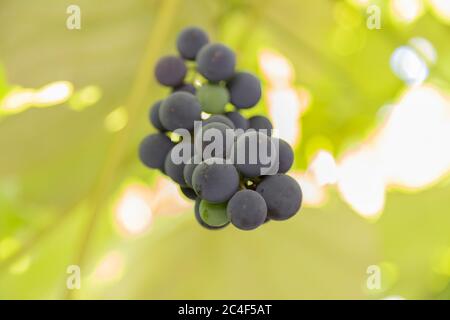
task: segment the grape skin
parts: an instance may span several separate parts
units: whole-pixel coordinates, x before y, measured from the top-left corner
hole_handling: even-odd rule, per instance
[[[196,200],[197,198],[197,196],[194,190],[188,187],[182,186],[180,186],[180,189],[183,194],[183,195],[192,200]]]
[[[207,201],[213,203],[222,203],[228,201],[237,191],[239,187],[239,175],[235,167],[230,164],[220,163],[223,159],[211,158],[204,161],[196,167],[193,173],[192,180],[193,188],[196,192],[198,196]]]
[[[212,84],[205,84],[197,90],[196,95],[200,103],[202,110],[207,113],[218,114],[224,112],[226,104],[229,102],[229,94],[227,89],[218,85]]]
[[[224,124],[230,128],[233,129],[235,129],[235,125],[234,124],[230,119],[223,115],[213,115],[207,119],[203,121],[203,126],[205,126],[211,123],[220,123]]]
[[[195,27],[188,27],[181,31],[178,36],[177,41],[177,48],[180,54],[184,59],[191,60],[195,60],[197,54],[201,48],[209,42],[208,36],[204,31],[199,28]]]
[[[164,173],[164,166],[165,158],[172,148],[174,144],[167,136],[161,133],[158,133],[147,136],[141,143],[139,149],[139,156],[142,162],[148,167],[161,170]]]
[[[235,68],[236,61],[235,54],[229,48],[222,44],[207,44],[200,50],[196,58],[198,71],[207,79],[212,82],[217,82],[227,80],[233,76]]]
[[[164,164],[164,171],[170,178],[181,186],[185,186],[186,184],[184,177],[184,170],[185,164],[189,161],[190,157],[193,153],[194,145],[188,142],[182,142],[185,146],[186,150],[191,150],[189,154],[181,154],[182,159],[182,163],[176,164],[172,161],[173,155],[174,157],[176,152],[175,145],[167,155]],[[182,145],[177,145],[177,149],[182,147]]]
[[[238,129],[247,130],[249,127],[249,121],[238,112],[236,111],[232,111],[234,112],[228,112],[225,114],[227,118],[231,120],[233,123],[235,128]]]
[[[192,84],[188,83],[184,83],[180,85],[173,88],[172,92],[180,92],[178,91],[186,92],[190,93],[194,95],[196,94],[196,89]]]
[[[259,153],[259,148],[265,144],[268,149],[267,156],[272,156],[271,152],[276,152],[275,145],[271,145],[271,140],[268,136],[261,132],[250,130],[238,136],[232,150],[232,158],[238,171],[245,177],[250,178],[255,178],[260,176],[263,168],[275,169],[275,163],[270,163],[264,164]],[[250,148],[250,144],[255,142],[258,144],[258,149],[254,150]],[[278,159],[278,155],[271,157],[273,162]],[[255,155],[249,151],[256,151],[257,155]],[[257,160],[251,163],[252,157],[256,157],[252,160]]]
[[[233,141],[234,137],[234,133],[232,129],[228,126],[222,123],[218,122],[213,122],[202,126],[202,135],[198,134],[195,138],[195,145],[197,154],[202,156],[203,158],[216,157],[221,158],[225,158],[231,153],[232,144],[227,145],[227,141]],[[211,147],[216,144],[219,144],[215,140],[219,134],[222,138],[222,148],[214,149],[212,155],[206,155],[204,151],[211,143]],[[216,130],[209,132],[215,137],[208,141],[203,140],[209,140],[208,133],[209,130]],[[201,150],[198,149],[201,147]]]
[[[159,112],[159,117],[162,124],[165,128],[171,131],[182,128],[189,130],[194,129],[194,121],[201,121],[201,110],[199,102],[195,96],[186,92],[174,92],[162,102]]]
[[[181,185],[181,186],[185,186],[185,182],[183,174],[184,164],[176,164],[171,160],[171,156],[170,152],[169,152],[166,157],[164,164],[164,171],[166,175],[170,177],[173,181]]]
[[[229,223],[226,224],[222,226],[218,227],[211,226],[205,223],[202,219],[200,215],[200,202],[202,201],[201,198],[197,198],[195,201],[194,209],[195,217],[198,223],[203,227],[209,230],[216,230],[221,229],[227,226]]]
[[[166,131],[166,130],[163,126],[159,118],[159,110],[162,103],[162,100],[160,100],[155,103],[154,103],[150,109],[149,116],[150,121],[153,126],[158,130],[162,132]]]
[[[257,186],[256,191],[261,194],[267,204],[268,212],[268,217],[273,220],[285,220],[290,218],[298,212],[301,206],[302,200],[302,191],[296,180],[289,176],[284,174],[276,174],[278,175],[268,176]]]
[[[184,182],[185,180],[186,185],[192,188],[192,175],[197,165],[195,161],[196,157],[194,155],[184,167],[183,172]]]
[[[227,84],[228,89],[230,94],[230,101],[236,108],[241,109],[247,109],[252,107],[256,105],[259,101],[261,97],[261,85],[259,79],[253,75],[249,73],[245,72],[238,72],[233,76]]]
[[[263,132],[269,136],[271,136],[271,131],[273,127],[270,121],[267,117],[263,116],[254,116],[250,118],[249,119],[249,127],[258,131],[262,130],[266,130]]]
[[[256,228],[263,224],[267,217],[267,207],[264,199],[258,192],[251,190],[241,190],[234,195],[229,201],[227,207],[227,214],[234,226],[242,230],[251,230]]]
[[[289,171],[292,166],[294,159],[294,153],[292,147],[285,141],[281,139],[275,139],[278,141],[279,151],[279,166],[278,173],[285,173]]]
[[[208,225],[214,227],[222,227],[228,225],[230,221],[227,214],[227,207],[226,203],[211,203],[204,200],[201,200],[199,207],[200,217],[202,221],[203,221]]]
[[[164,86],[175,87],[181,84],[186,76],[187,70],[186,66],[184,62],[181,58],[174,56],[165,56],[160,59],[157,63],[155,69],[155,76],[158,82]]]

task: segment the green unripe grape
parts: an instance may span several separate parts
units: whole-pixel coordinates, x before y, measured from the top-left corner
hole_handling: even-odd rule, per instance
[[[201,106],[202,111],[213,114],[219,114],[225,112],[225,107],[229,100],[229,94],[227,89],[218,85],[210,84],[205,84],[198,89],[196,94]]]
[[[208,225],[214,227],[218,227],[223,226],[229,223],[229,219],[227,213],[227,204],[225,203],[218,204],[210,203],[204,200],[202,200],[199,207],[200,215],[201,219]]]

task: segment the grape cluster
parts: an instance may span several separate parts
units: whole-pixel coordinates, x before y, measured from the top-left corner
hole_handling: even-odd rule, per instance
[[[178,36],[177,41],[178,56],[170,55],[163,57],[157,62],[154,73],[157,81],[162,85],[171,88],[171,93],[166,99],[155,102],[150,108],[149,121],[159,132],[148,136],[142,142],[139,149],[140,160],[148,167],[159,170],[180,185],[180,189],[186,197],[195,201],[195,216],[200,225],[208,229],[222,229],[230,223],[241,230],[252,230],[271,220],[286,220],[295,215],[300,209],[302,200],[302,191],[296,180],[286,174],[293,164],[294,156],[292,148],[286,141],[271,136],[272,125],[269,119],[261,115],[253,116],[247,119],[240,112],[255,106],[261,98],[261,85],[259,79],[251,73],[235,71],[236,57],[234,52],[224,44],[210,43],[208,36],[203,30],[195,27],[185,28]],[[262,161],[250,161],[247,157],[241,161],[237,161],[237,150],[250,150],[248,140],[255,137],[258,144],[276,142],[278,146],[276,150],[277,171],[269,175],[261,175]],[[209,146],[205,137],[208,130],[214,130],[224,137],[224,141],[232,141],[231,145],[223,142],[223,148],[214,151],[210,157],[205,157],[203,152]],[[171,133],[181,128],[194,133],[197,123],[201,123],[203,133],[192,138],[176,137]],[[183,162],[176,161],[174,156],[182,157]],[[230,140],[228,135],[230,131],[233,135]]]

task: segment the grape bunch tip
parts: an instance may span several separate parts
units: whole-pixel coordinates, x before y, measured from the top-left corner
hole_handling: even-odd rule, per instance
[[[211,43],[207,33],[197,27],[187,27],[179,33],[176,43],[178,55],[168,55],[159,59],[155,66],[154,74],[158,83],[171,89],[169,96],[153,103],[149,111],[149,121],[157,131],[144,138],[139,147],[139,156],[143,164],[152,169],[158,169],[179,185],[183,195],[195,202],[194,209],[194,217],[202,227],[211,230],[223,229],[230,224],[241,230],[253,230],[269,221],[278,221],[290,219],[299,211],[302,203],[302,191],[297,181],[286,174],[294,162],[294,153],[291,146],[284,140],[272,137],[271,132],[273,128],[271,121],[263,115],[257,115],[247,118],[240,111],[254,107],[260,101],[262,93],[260,80],[252,73],[236,70],[236,54],[222,43]],[[258,149],[269,147],[273,167],[270,174],[264,174],[263,168],[267,165],[252,148],[251,141],[255,141]],[[221,147],[213,150],[208,157],[206,150],[210,149],[211,131],[218,135],[213,139],[222,141]],[[193,136],[183,136],[174,142],[171,134],[180,130],[193,134]],[[242,158],[238,157],[241,150],[246,156]],[[231,105],[234,110],[226,109]]]

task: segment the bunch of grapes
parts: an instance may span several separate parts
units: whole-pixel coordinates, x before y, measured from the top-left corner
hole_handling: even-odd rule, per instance
[[[151,106],[148,119],[159,132],[148,136],[141,143],[139,153],[141,161],[148,167],[159,170],[180,185],[181,191],[186,197],[195,201],[195,217],[200,225],[208,229],[222,229],[230,223],[241,230],[252,230],[271,220],[286,220],[295,215],[300,209],[302,200],[302,191],[296,180],[286,174],[293,164],[294,154],[290,145],[283,140],[271,136],[272,125],[269,119],[261,115],[245,118],[240,111],[254,107],[261,99],[261,84],[257,77],[247,72],[239,72],[235,70],[236,60],[235,53],[222,43],[210,43],[207,34],[198,27],[185,28],[178,36],[176,45],[180,56],[170,55],[162,57],[157,63],[155,69],[155,77],[160,84],[171,88],[171,93],[166,99],[158,101]],[[262,169],[266,164],[249,154],[251,137],[259,144],[265,142],[265,145],[276,143],[278,147],[276,151],[276,171],[269,175],[261,175]],[[229,132],[233,133],[231,139],[232,143],[223,143],[223,148],[214,151],[211,156],[205,157],[203,151],[209,146],[204,138],[209,129],[223,134],[223,141],[230,141]],[[181,129],[194,132],[199,122],[202,126],[201,137],[188,138],[173,137],[172,131]],[[238,150],[249,151],[242,161],[236,161]],[[174,160],[175,154],[184,160],[180,163]],[[228,109],[231,104],[234,109]]]

